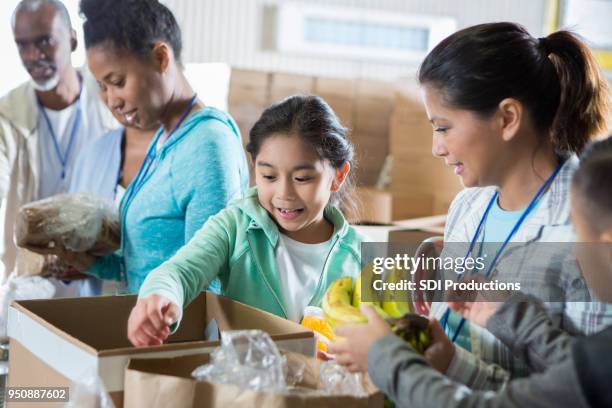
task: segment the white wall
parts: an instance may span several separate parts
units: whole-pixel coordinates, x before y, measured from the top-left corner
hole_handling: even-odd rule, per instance
[[[324,76],[392,80],[410,75],[417,66],[404,64],[365,62],[354,60],[339,60],[334,58],[314,57],[280,54],[272,50],[261,49],[266,42],[265,37],[274,27],[270,23],[264,30],[263,23],[268,22],[269,10],[285,0],[164,0],[166,4],[172,9],[182,27],[185,47],[184,58],[187,62],[222,61],[239,68],[282,71]],[[455,17],[460,28],[484,22],[501,21],[514,21],[523,24],[536,36],[541,36],[545,20],[546,0],[336,0],[300,0],[309,3],[372,9],[400,13],[429,14]]]
[[[405,64],[366,62],[355,60],[340,60],[332,58],[289,55],[262,48],[274,27],[263,27],[275,6],[285,0],[163,0],[173,11],[182,27],[185,51],[184,62],[224,62],[239,68],[282,71],[336,77],[385,79],[391,80],[411,74],[416,67]],[[541,35],[544,19],[546,0],[324,0],[300,0],[310,3],[381,10],[399,13],[429,14],[456,17],[459,28],[483,22],[509,20],[522,23],[535,35]],[[19,60],[10,25],[10,17],[18,0],[1,0],[0,5],[0,51],[4,61],[0,83],[0,96],[28,78]],[[79,49],[72,55],[75,66],[84,63],[81,20],[78,14],[78,0],[63,0],[69,10],[80,39]]]

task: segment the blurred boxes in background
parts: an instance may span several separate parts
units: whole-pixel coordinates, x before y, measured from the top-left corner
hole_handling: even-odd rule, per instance
[[[356,93],[356,81],[352,80],[320,78],[316,78],[314,90],[314,94],[320,96],[329,104],[341,121],[344,126],[352,129],[353,123],[353,104]]]
[[[393,111],[395,89],[392,84],[379,81],[358,80],[357,85],[357,90],[354,102],[354,126],[351,138],[356,147],[356,178],[359,186],[374,186],[377,182],[386,158],[389,153],[389,128],[391,115]]]
[[[345,214],[350,223],[375,224],[391,224],[399,220],[425,216],[430,215],[433,207],[434,199],[433,195],[429,194],[416,193],[409,190],[405,192],[392,192],[371,187],[361,187],[356,189],[355,199],[357,208],[355,213],[345,209]]]
[[[309,95],[314,92],[315,84],[315,78],[310,76],[280,73],[274,73],[271,75],[270,96],[270,104],[281,101],[287,97],[297,94]]]
[[[428,119],[417,90],[413,89],[404,89],[396,93],[394,109],[391,119],[389,149],[394,158],[392,178],[390,189],[394,191],[402,191],[406,186],[415,187],[425,187],[420,191],[437,191],[441,189],[447,191],[453,190],[458,191],[461,187],[459,180],[450,168],[446,167],[443,159],[434,157],[432,153],[432,139],[433,129]],[[411,177],[418,176],[416,180]]]

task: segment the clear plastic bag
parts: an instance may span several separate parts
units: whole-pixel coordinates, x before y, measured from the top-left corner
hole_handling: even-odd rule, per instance
[[[117,215],[108,203],[94,195],[83,193],[76,194],[63,194],[27,204],[21,207],[17,218],[15,231],[18,245],[27,248],[45,248],[50,249],[59,246],[74,252],[86,252],[92,255],[99,256],[107,255],[119,248],[120,240],[120,229]]]
[[[243,331],[226,331],[221,334],[221,346],[211,353],[211,363],[197,368],[193,371],[192,376],[199,381],[206,381],[219,384],[229,384],[236,385],[242,388],[261,391],[283,392],[287,387],[285,379],[286,367],[286,361],[281,355],[278,349],[268,334],[259,330],[247,330]]]
[[[90,373],[91,374],[81,375],[81,380],[73,382],[70,388],[69,402],[65,404],[65,408],[116,408],[102,381],[96,374]]]
[[[364,397],[368,395],[363,385],[363,378],[361,373],[352,373],[342,366],[333,361],[327,361],[320,364],[320,379],[324,393],[331,395],[349,395],[357,397]]]
[[[305,363],[294,357],[288,361],[287,356],[281,354],[275,344],[267,333],[259,330],[248,330],[244,331],[224,331],[221,335],[221,346],[212,352],[210,363],[196,368],[191,374],[197,381],[205,381],[218,384],[231,384],[247,389],[284,394],[333,395],[349,395],[359,397],[363,397],[368,395],[364,387],[362,374],[357,373],[350,373],[343,367],[334,362],[327,362],[321,363],[318,372],[318,381],[320,386],[316,387],[317,381],[306,387],[302,384],[304,379],[306,367]],[[317,376],[311,369],[310,378],[313,374]]]
[[[285,382],[288,387],[295,387],[299,384],[303,382],[306,366],[303,362],[292,361],[291,364],[287,361],[287,356],[283,356],[283,371],[285,379]]]

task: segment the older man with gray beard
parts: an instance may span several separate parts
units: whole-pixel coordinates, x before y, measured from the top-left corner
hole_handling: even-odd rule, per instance
[[[14,237],[14,226],[18,210],[24,204],[67,191],[76,159],[82,148],[118,125],[99,97],[99,89],[93,77],[84,70],[75,69],[71,61],[71,55],[77,46],[77,39],[65,6],[59,0],[22,0],[16,8],[12,20],[14,37],[22,63],[32,79],[13,90],[0,101],[0,198],[2,205],[0,210],[6,217],[0,248],[1,270],[0,283],[5,283],[12,275],[27,273],[26,266],[27,252],[16,247]],[[83,294],[83,284],[78,282],[70,284],[55,280],[56,296],[78,296]]]

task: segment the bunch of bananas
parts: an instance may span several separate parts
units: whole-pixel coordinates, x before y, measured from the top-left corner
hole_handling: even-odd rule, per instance
[[[332,328],[341,324],[366,323],[367,319],[358,308],[362,304],[369,304],[384,319],[390,323],[395,334],[407,341],[416,350],[422,354],[430,342],[430,335],[428,327],[429,320],[424,317],[413,314],[409,303],[405,302],[385,301],[362,301],[361,290],[361,276],[359,276],[354,285],[352,277],[343,277],[335,281],[328,289],[322,301],[322,307],[325,318]]]
[[[429,329],[429,320],[422,316],[414,314],[407,314],[402,317],[394,321],[392,328],[394,333],[410,344],[418,353],[423,354],[425,350],[431,343],[431,337]]]

